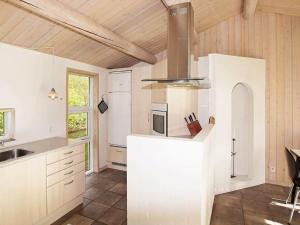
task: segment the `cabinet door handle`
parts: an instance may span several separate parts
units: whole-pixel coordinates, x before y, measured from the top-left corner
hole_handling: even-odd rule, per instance
[[[71,152],[64,153],[64,155],[68,155],[73,153],[73,151],[69,151]]]
[[[65,185],[69,185],[73,183],[75,181],[73,180],[69,182],[64,184]]]
[[[73,163],[73,160],[69,162],[64,164],[64,165],[68,165]]]
[[[73,173],[74,171],[73,170],[69,172],[64,174],[65,175],[69,175]]]

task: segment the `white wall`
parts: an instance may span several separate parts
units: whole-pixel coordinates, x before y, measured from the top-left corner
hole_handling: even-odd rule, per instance
[[[214,134],[214,127],[211,124],[202,130],[194,139],[189,139],[166,137],[139,135],[134,135],[128,136],[127,164],[127,181],[128,191],[127,195],[128,215],[128,224],[133,225],[209,225],[214,199],[214,172],[213,168]]]
[[[15,137],[19,142],[23,142],[56,136],[65,136],[66,132],[66,72],[67,68],[78,69],[91,72],[98,73],[100,82],[100,96],[106,92],[106,80],[107,70],[102,68],[59,57],[55,57],[54,63],[55,67],[53,73],[53,56],[1,43],[0,44],[0,108],[16,108],[16,118]],[[106,143],[106,122],[105,115],[100,115],[100,147],[104,149],[103,143]],[[53,101],[47,97],[49,90],[54,87],[62,99]],[[106,159],[103,155],[106,151],[101,149],[100,154],[100,167],[104,165]]]
[[[232,139],[232,90],[238,83],[242,83],[248,85],[252,91],[253,95],[253,147],[250,162],[253,162],[251,174],[252,174],[251,180],[244,185],[249,186],[257,185],[265,182],[265,60],[252,58],[240,57],[217,54],[209,54],[209,72],[212,78],[212,87],[210,90],[210,115],[214,116],[216,120],[216,154],[215,158],[216,170],[216,193],[221,193],[229,191],[236,188],[245,188],[241,186],[232,186],[230,176]]]

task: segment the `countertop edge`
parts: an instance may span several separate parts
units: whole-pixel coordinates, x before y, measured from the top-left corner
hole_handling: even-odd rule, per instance
[[[28,142],[28,143],[12,145],[4,148],[0,149],[0,152],[3,152],[8,151],[12,149],[21,148],[31,151],[35,152],[34,153],[15,159],[8,160],[6,161],[0,162],[0,168],[12,165],[16,163],[25,162],[23,161],[29,160],[33,158],[42,156],[47,154],[48,153],[53,151],[53,152],[61,150],[68,147],[72,147],[78,145],[83,144],[87,142],[86,140],[74,140],[62,137],[51,137],[53,138],[48,138],[35,141]],[[44,146],[40,148],[45,148],[37,151],[36,148],[39,148],[38,145],[46,145],[52,142],[56,142],[54,141],[60,142],[58,143],[53,145],[53,147],[49,146],[46,147]]]

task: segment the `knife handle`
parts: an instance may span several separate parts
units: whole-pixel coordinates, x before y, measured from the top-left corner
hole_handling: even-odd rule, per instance
[[[189,114],[189,119],[192,124],[193,121],[191,114],[190,116]]]
[[[197,120],[195,115],[194,112],[192,114],[195,120]]]
[[[185,120],[188,125],[189,123],[188,121],[185,116],[184,119]]]

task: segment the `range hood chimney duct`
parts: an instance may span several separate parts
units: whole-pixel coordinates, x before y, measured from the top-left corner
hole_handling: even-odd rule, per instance
[[[170,85],[181,86],[194,86],[200,88],[209,88],[209,82],[207,82],[206,78],[200,78],[192,77],[192,70],[191,66],[194,61],[194,49],[193,45],[194,27],[194,14],[192,6],[190,2],[170,6],[168,10],[168,41],[167,58],[168,56],[167,65],[167,78],[153,79],[145,79],[141,81],[155,81],[159,83],[165,83]]]

